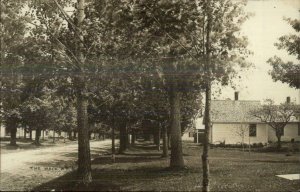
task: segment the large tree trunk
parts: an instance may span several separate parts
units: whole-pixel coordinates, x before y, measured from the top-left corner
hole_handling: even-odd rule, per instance
[[[68,139],[71,140],[72,140],[72,131],[70,129],[68,132]]]
[[[211,101],[211,86],[207,84],[206,93],[205,112],[205,129],[203,147],[202,161],[203,173],[203,181],[202,183],[203,187],[203,191],[209,191],[209,161],[208,157],[209,143],[209,138],[211,127],[210,111]]]
[[[13,146],[17,146],[16,140],[17,128],[17,123],[15,119],[13,118],[9,118],[8,121],[8,128],[10,131],[11,136],[10,139],[10,145]]]
[[[90,151],[89,134],[87,114],[87,105],[88,103],[86,98],[86,85],[85,74],[83,73],[85,60],[82,50],[85,48],[83,44],[84,38],[82,34],[81,28],[82,23],[84,20],[85,15],[84,11],[85,7],[85,0],[77,0],[77,13],[76,17],[77,21],[77,28],[76,32],[79,37],[77,41],[76,54],[81,65],[79,68],[78,75],[75,80],[75,83],[77,87],[77,111],[78,145],[78,176],[83,185],[87,186],[88,184],[92,182],[91,167]]]
[[[163,152],[162,157],[167,157],[168,155],[168,139],[167,130],[167,126],[164,125],[163,128],[162,132],[163,130]]]
[[[41,131],[38,127],[36,130],[35,142],[33,143],[37,146],[41,145],[40,144],[40,141]]]
[[[111,135],[112,139],[112,161],[115,162],[115,135],[116,121],[115,113],[113,110],[113,115],[112,130],[112,137]]]
[[[32,128],[30,126],[29,131],[30,137],[29,135],[31,141],[32,139]]]
[[[136,135],[135,130],[132,130],[131,144],[133,146],[135,143],[136,139]]]
[[[26,131],[26,128],[24,126],[24,139],[26,139],[26,133],[27,135]]]
[[[112,155],[115,155],[115,123],[113,123],[112,130]]]
[[[126,127],[127,129],[126,124],[122,124],[122,126],[120,128],[120,134],[119,139],[120,137],[120,143],[119,152],[120,154],[124,153],[124,152],[127,148],[127,143],[128,137]]]
[[[161,125],[160,123],[158,127],[157,140],[157,150],[160,151],[160,146],[161,132]]]
[[[53,127],[53,138],[52,142],[55,143],[55,129]]]
[[[206,54],[206,59],[205,68],[207,76],[206,78],[206,82],[205,99],[206,99],[205,104],[205,127],[204,140],[203,147],[202,162],[203,172],[202,191],[205,192],[210,191],[209,182],[209,161],[208,157],[209,143],[210,143],[209,138],[211,127],[211,113],[210,115],[211,107],[211,77],[210,54],[211,50],[210,49],[211,39],[210,35],[211,31],[212,13],[211,6],[211,0],[206,0],[207,21],[206,34],[206,42],[205,46]]]
[[[176,88],[174,84],[172,84],[170,89],[169,94],[171,110],[171,152],[170,167],[173,168],[183,168],[184,166],[183,154],[182,149],[181,130],[181,126],[180,119],[181,121],[180,112],[180,97],[179,93],[174,89]]]
[[[73,133],[73,138],[76,139],[77,139],[77,132],[75,130]]]
[[[77,99],[77,116],[78,136],[78,174],[79,178],[85,186],[92,182],[91,169],[90,149],[89,136],[89,132],[87,124],[87,102],[85,98],[80,94],[78,94]]]

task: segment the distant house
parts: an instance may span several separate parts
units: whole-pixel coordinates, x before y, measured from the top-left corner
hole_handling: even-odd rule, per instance
[[[3,137],[7,135],[7,131],[2,122],[0,125],[0,137]]]
[[[195,129],[193,128],[187,128],[184,132],[182,136],[182,140],[189,141],[194,141],[194,139]]]
[[[226,144],[251,143],[261,143],[276,142],[277,140],[274,129],[273,129],[265,123],[261,122],[259,119],[252,116],[250,112],[254,109],[256,109],[261,106],[260,101],[238,100],[238,94],[235,95],[235,100],[212,100],[211,105],[211,114],[212,128],[209,135],[211,143],[214,144],[222,142]],[[300,125],[299,120],[295,120],[289,123],[284,129],[283,134],[281,138],[282,141],[290,141],[293,137],[296,141],[300,141]]]

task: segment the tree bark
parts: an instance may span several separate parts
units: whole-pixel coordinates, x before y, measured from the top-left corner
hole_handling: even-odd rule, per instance
[[[205,97],[206,95],[205,108],[205,124],[204,141],[203,145],[202,164],[203,170],[202,191],[205,192],[210,191],[209,182],[209,161],[208,157],[209,143],[210,143],[209,138],[211,127],[211,113],[210,115],[211,107],[211,81],[210,50],[210,44],[211,36],[210,38],[211,28],[212,13],[210,2],[211,4],[211,0],[206,0],[207,21],[206,34],[206,41],[205,45],[206,53],[206,60],[205,67],[207,75],[206,84]]]
[[[132,130],[131,144],[132,145],[134,145],[135,144],[136,136],[135,130]]]
[[[125,125],[123,124],[120,128],[120,133],[119,131],[120,137],[119,135],[120,140],[120,144],[119,151],[120,154],[124,153],[124,152],[127,148],[127,143],[128,137],[126,127],[126,123]]]
[[[76,139],[77,139],[77,132],[75,130],[73,133],[73,138]]]
[[[79,39],[77,39],[76,54],[81,65],[79,67],[78,71],[78,75],[75,79],[75,83],[77,87],[77,118],[78,140],[78,177],[82,184],[86,186],[92,182],[91,167],[90,151],[89,134],[87,112],[87,105],[88,103],[86,98],[86,85],[85,74],[83,73],[85,60],[83,52],[84,47],[83,43],[84,39],[81,28],[82,22],[84,21],[85,15],[84,11],[85,7],[85,0],[77,0],[77,13],[76,17],[77,21],[77,28],[76,32]]]
[[[183,154],[182,149],[181,130],[181,126],[180,119],[181,121],[180,112],[180,96],[176,89],[176,85],[172,84],[169,93],[170,102],[171,110],[171,152],[170,167],[173,168],[183,168],[184,166]]]
[[[161,132],[161,125],[160,123],[158,127],[157,140],[157,150],[160,151],[160,146]]]
[[[9,118],[8,121],[8,127],[10,131],[11,134],[10,137],[11,135],[10,140],[10,145],[13,146],[17,146],[16,140],[17,128],[17,123],[15,119],[13,118]]]
[[[112,155],[115,155],[115,123],[113,123],[112,132]]]
[[[55,129],[53,127],[53,141],[51,142],[55,143]]]
[[[202,186],[203,184],[203,189],[202,189],[204,192],[209,191],[209,161],[208,157],[209,143],[209,136],[211,128],[210,110],[211,102],[211,86],[207,84],[206,93],[205,118],[205,130],[204,137],[203,150],[202,159],[203,175],[203,179]]]
[[[115,133],[116,123],[116,119],[115,115],[116,115],[113,109],[113,117],[112,121],[113,119],[112,126],[112,137],[111,135],[112,139],[112,159],[114,163],[115,160]]]
[[[91,169],[90,149],[89,136],[89,132],[87,124],[87,102],[85,98],[79,93],[78,92],[77,99],[77,112],[78,144],[78,176],[81,181],[84,185],[87,185],[92,182]]]
[[[30,126],[29,131],[30,137],[29,135],[31,141],[32,139],[32,128]]]
[[[41,131],[38,127],[36,130],[35,142],[33,143],[37,146],[41,145],[40,144],[40,141]]]
[[[163,126],[163,131],[162,129],[163,133],[163,152],[162,157],[167,157],[168,155],[168,139],[167,130],[167,126]]]
[[[277,135],[277,150],[280,150],[281,148],[281,135]]]
[[[27,135],[26,131],[26,128],[24,128],[24,139],[26,139],[26,133]]]
[[[167,140],[168,138],[167,142],[167,146],[170,151],[171,149],[171,134],[169,134],[171,133],[167,134]]]
[[[72,131],[70,129],[68,132],[68,139],[71,140],[72,140]]]

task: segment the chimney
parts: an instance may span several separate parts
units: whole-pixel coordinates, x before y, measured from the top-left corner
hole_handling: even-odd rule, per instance
[[[289,104],[290,104],[290,101],[291,99],[289,95],[286,99],[286,103]]]
[[[234,94],[235,100],[236,101],[240,100],[239,99],[239,92],[236,91]]]

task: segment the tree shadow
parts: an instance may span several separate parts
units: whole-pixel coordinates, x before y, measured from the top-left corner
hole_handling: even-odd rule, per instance
[[[300,161],[298,160],[254,160],[254,162],[267,163],[276,163],[281,164],[279,163],[292,164],[300,164]]]
[[[73,171],[71,172],[66,174],[62,176],[52,180],[48,182],[38,186],[31,190],[34,191],[119,191],[120,187],[112,182],[110,184],[107,180],[105,181],[101,181],[96,178],[94,172],[93,175],[94,178],[92,183],[91,183],[87,186],[82,185],[80,181],[77,177],[77,171]]]
[[[49,191],[53,190],[58,191],[122,191],[131,184],[153,180],[161,179],[165,177],[176,176],[183,176],[196,171],[193,169],[189,169],[187,168],[183,170],[177,170],[160,167],[150,166],[145,166],[132,169],[125,169],[127,170],[119,169],[108,168],[100,169],[92,169],[92,174],[93,182],[87,186],[80,185],[80,181],[77,177],[76,171],[71,172],[65,175],[50,181],[39,186],[33,189],[33,191]]]
[[[146,154],[144,155],[139,156],[132,154],[128,154],[124,155],[116,155],[115,158],[115,163],[134,163],[151,162],[161,160],[162,160],[161,156],[150,156],[152,155],[147,156]],[[92,161],[92,163],[97,165],[110,164],[112,163],[112,159],[111,155],[103,155],[103,156],[96,158]]]
[[[76,161],[68,160],[54,160],[50,162],[38,162],[34,163],[30,162],[31,163],[26,163],[28,166],[33,167],[38,167],[42,170],[49,171],[61,170],[62,171],[68,171],[73,170],[77,168],[77,163]]]

